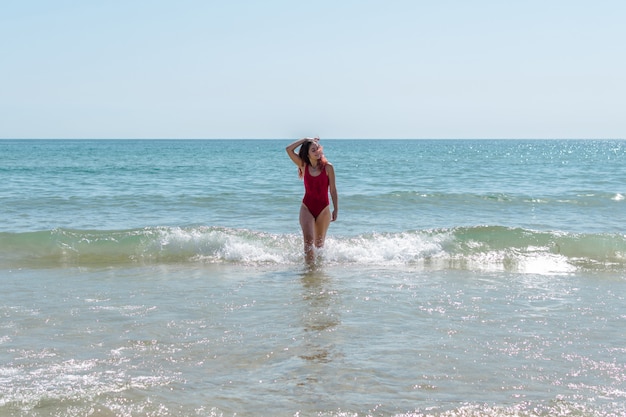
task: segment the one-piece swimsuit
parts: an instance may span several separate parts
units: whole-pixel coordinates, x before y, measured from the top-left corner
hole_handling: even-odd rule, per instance
[[[319,175],[315,176],[311,175],[309,171],[309,167],[308,165],[304,167],[304,178],[305,194],[303,199],[303,203],[308,209],[316,220],[319,215],[329,204],[328,187],[329,189],[329,179],[324,166]]]

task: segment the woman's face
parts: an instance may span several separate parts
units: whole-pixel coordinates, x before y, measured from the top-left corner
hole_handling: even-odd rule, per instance
[[[312,160],[316,160],[320,159],[322,148],[318,143],[312,143],[309,148],[309,159]]]

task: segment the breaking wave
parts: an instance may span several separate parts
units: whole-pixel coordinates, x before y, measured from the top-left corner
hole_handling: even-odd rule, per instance
[[[406,266],[419,269],[456,269],[486,271],[508,271],[549,274],[570,273],[582,270],[614,271],[626,268],[626,234],[582,234],[538,231],[498,226],[477,226],[387,233],[375,233],[346,237],[331,236],[327,240],[326,247],[321,254],[324,263],[333,264],[385,266],[391,265]],[[58,229],[47,231],[20,233],[0,233],[0,267],[33,267],[106,266],[159,263],[205,263],[266,264],[289,265],[302,263],[302,243],[300,234],[275,234],[251,230],[201,226],[184,228],[174,227],[158,227],[113,231],[99,231]]]

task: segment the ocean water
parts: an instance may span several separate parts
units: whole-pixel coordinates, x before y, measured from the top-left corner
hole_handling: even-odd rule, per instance
[[[626,416],[626,141],[410,140],[323,140],[326,156],[335,165],[340,210],[314,265],[304,263],[298,213],[304,187],[284,150],[291,140],[129,141],[1,140],[0,151],[0,416]]]

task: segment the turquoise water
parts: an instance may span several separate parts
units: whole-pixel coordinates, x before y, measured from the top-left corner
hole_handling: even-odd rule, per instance
[[[363,416],[367,415],[464,416],[623,415],[626,410],[625,288],[626,280],[626,141],[457,141],[323,140],[327,157],[335,166],[340,205],[339,220],[331,225],[327,243],[314,268],[304,265],[298,215],[304,187],[284,150],[290,140],[193,141],[5,141],[0,141],[1,212],[0,233],[0,387],[0,416],[92,415],[96,416],[283,415]]]
[[[434,260],[443,265],[481,261],[519,263],[545,261],[567,273],[577,269],[623,269],[626,250],[626,186],[626,141],[359,141],[327,141],[326,155],[336,165],[340,202],[340,220],[331,226],[326,261],[336,263],[415,265]],[[0,225],[2,258],[21,266],[43,262],[59,263],[184,261],[194,259],[216,262],[267,262],[282,265],[299,265],[301,260],[297,212],[304,189],[283,149],[286,141],[1,141],[0,150],[5,162],[0,172],[4,221]]]
[[[483,225],[588,233],[611,233],[623,231],[623,219],[626,142],[620,141],[326,141],[326,156],[336,165],[342,196],[342,221],[336,225],[338,235]],[[284,153],[284,141],[1,141],[0,146],[3,163],[0,173],[4,185],[2,195],[7,220],[0,227],[3,232],[41,231],[57,228],[115,230],[162,226],[188,226],[205,225],[249,229],[274,233],[293,233],[293,211],[301,197],[302,186]]]

